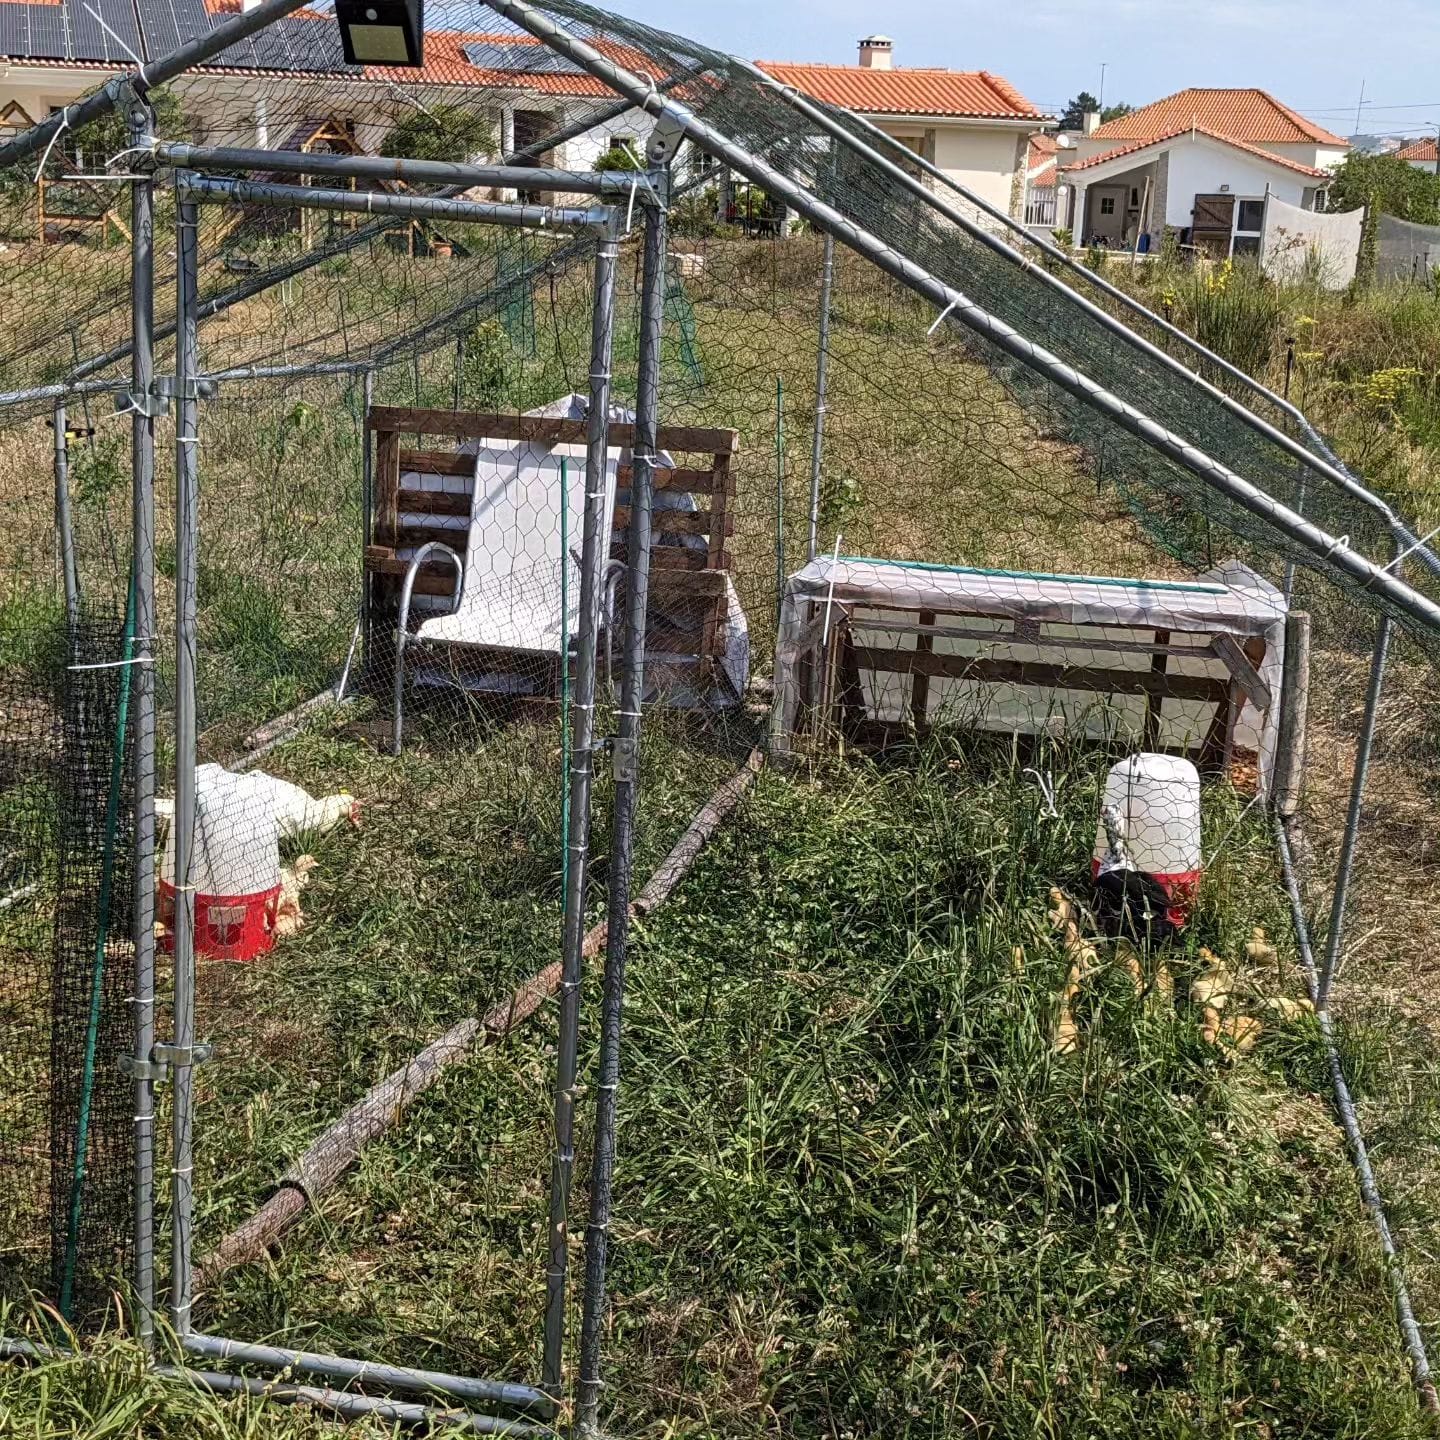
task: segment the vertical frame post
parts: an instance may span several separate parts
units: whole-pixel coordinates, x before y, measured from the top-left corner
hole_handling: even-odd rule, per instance
[[[834,272],[834,238],[828,232],[824,237],[823,246],[816,373],[816,401],[811,458],[807,560],[813,560],[817,554],[824,438],[827,409],[829,345]]]
[[[154,838],[155,722],[154,646],[156,623],[154,572],[155,497],[155,424],[153,416],[154,271],[153,266],[154,181],[148,174],[131,180],[131,281],[132,557],[135,604],[135,661],[132,678],[134,856],[133,944],[134,948],[133,1032],[134,1036],[134,1276],[136,1331],[145,1349],[154,1348],[154,1083],[148,1068],[155,1042]],[[153,110],[136,97],[128,111],[129,144],[137,149],[153,128]]]
[[[55,403],[52,419],[54,438],[54,500],[57,547],[61,564],[67,624],[73,628],[78,618],[78,583],[68,480],[68,426],[66,405],[63,400]]]
[[[362,675],[368,675],[373,663],[372,634],[372,615],[375,588],[367,564],[367,558],[373,538],[374,478],[374,450],[377,440],[370,430],[369,419],[373,406],[375,373],[373,368],[366,368],[363,379],[363,411],[361,427],[362,461],[361,482],[362,494],[360,583],[361,587],[362,647]]]
[[[613,1176],[623,1006],[644,687],[645,642],[652,539],[652,520],[665,288],[667,217],[664,208],[653,204],[646,209],[641,289],[642,297],[628,543],[628,576],[620,705],[615,746],[615,785],[609,877],[607,941],[604,972],[590,1212],[586,1238],[577,1419],[580,1436],[596,1434],[601,1386],[600,1355]]]
[[[174,887],[174,998],[172,1154],[172,1259],[170,1317],[175,1332],[183,1336],[191,1330],[191,1246],[193,1215],[193,1061],[195,1040],[194,851],[197,812],[196,769],[197,512],[198,484],[196,377],[198,373],[198,208],[192,200],[178,198],[176,222],[177,273],[176,292],[176,576]]]
[[[600,554],[605,509],[614,298],[619,245],[614,229],[607,228],[599,237],[594,276],[579,626],[571,718],[570,832],[568,844],[554,1122],[555,1144],[550,1185],[547,1286],[544,1328],[543,1388],[558,1398],[562,1386],[569,1199],[574,1162],[574,1120],[591,781],[593,774],[594,714],[602,571],[608,558]]]
[[[1392,622],[1388,616],[1382,616],[1378,623],[1354,765],[1346,823],[1337,870],[1324,961],[1319,981],[1316,1005],[1318,1010],[1326,1010],[1332,982],[1343,947],[1345,913],[1362,815],[1363,802],[1392,632]]]

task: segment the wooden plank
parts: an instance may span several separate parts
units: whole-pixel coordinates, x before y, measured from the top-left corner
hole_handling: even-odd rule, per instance
[[[374,406],[366,423],[373,430],[456,437],[462,439],[489,438],[504,440],[532,440],[543,444],[582,443],[586,442],[586,421],[518,415],[418,408]],[[656,436],[661,449],[684,452],[730,454],[738,447],[738,431],[708,427],[662,426]],[[609,444],[626,447],[633,441],[634,425],[614,422],[609,428]]]
[[[396,534],[399,485],[399,434],[392,430],[377,430],[375,442],[374,475],[374,497],[375,515],[373,531],[376,540],[382,543],[393,543]]]
[[[422,474],[433,474],[462,477],[468,479],[473,477],[476,465],[476,457],[451,451],[425,451],[401,450],[399,461],[401,473],[411,471]]]
[[[434,562],[424,562],[417,573],[414,589],[416,594],[454,596],[457,578],[454,566],[442,559]],[[397,556],[391,548],[378,545],[366,547],[364,558],[366,570],[374,576],[402,578],[409,568],[411,561]]]
[[[439,524],[428,524],[417,522],[405,522],[400,525],[397,534],[397,544],[409,546],[418,546],[434,541],[448,546],[463,557],[468,536],[467,530],[447,527]]]
[[[702,495],[714,494],[717,488],[717,476],[713,469],[705,468],[678,467],[671,469],[657,468],[654,474],[654,487],[657,492],[661,490]],[[623,464],[618,470],[618,481],[622,486],[630,484],[633,479],[633,467]],[[733,481],[722,478],[718,483],[729,483],[729,493],[733,494]]]
[[[651,590],[669,596],[679,595],[726,596],[728,592],[727,573],[722,571],[695,570],[691,571],[671,569],[667,570],[652,570],[651,581]]]
[[[926,728],[928,703],[929,677],[922,668],[917,667],[912,673],[911,711],[913,724],[918,733]],[[934,652],[934,636],[928,633],[921,633],[916,638],[915,647],[916,653],[929,654]],[[936,619],[935,611],[920,611],[919,623],[921,627],[934,626]]]
[[[646,631],[646,653],[657,653],[661,652],[685,656],[699,656],[709,653],[704,649],[706,642],[703,633],[698,631],[682,631],[667,629],[655,629]]]
[[[402,487],[399,493],[398,512],[406,513],[468,517],[471,513],[473,503],[471,494],[463,493],[415,490]],[[464,531],[455,532],[463,542]]]
[[[657,546],[652,550],[651,559],[652,572],[681,571],[702,571],[708,568],[706,553],[677,546]],[[612,558],[625,559],[625,546],[618,543],[612,546]]]
[[[858,645],[854,653],[859,668],[882,672],[909,674],[918,669],[931,676],[1049,688],[1158,695],[1179,699],[1224,702],[1229,692],[1228,680],[1194,676],[1157,675],[1148,670],[1122,671],[1024,661],[1012,661],[944,654],[927,654],[913,650],[893,651]]]
[[[702,511],[654,510],[652,514],[652,526],[655,533],[662,534],[710,535],[711,531],[711,517]],[[627,529],[630,523],[631,508],[619,505],[614,512],[614,526],[618,529]],[[733,521],[726,517],[723,523],[728,527],[725,532],[727,536],[733,533]]]
[[[1163,695],[1149,695],[1147,699],[1146,711],[1143,732],[1143,743],[1146,750],[1155,752],[1159,747],[1159,736],[1162,713]],[[1171,637],[1168,628],[1156,627],[1155,636],[1156,652],[1152,658],[1150,669],[1152,674],[1165,675],[1168,663],[1167,648]]]
[[[1272,702],[1271,691],[1246,652],[1253,649],[1256,642],[1250,640],[1244,649],[1230,634],[1220,633],[1213,638],[1211,648],[1225,664],[1235,682],[1255,707],[1263,712],[1269,709]],[[1259,654],[1263,660],[1264,642],[1259,641]]]

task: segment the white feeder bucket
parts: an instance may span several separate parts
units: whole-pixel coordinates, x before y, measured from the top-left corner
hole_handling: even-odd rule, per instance
[[[270,787],[252,776],[232,774],[219,765],[205,764],[196,769],[196,821],[191,880],[195,890],[195,949],[197,956],[231,960],[249,960],[270,949],[274,942],[274,925],[280,890],[280,866],[277,824]],[[173,944],[174,886],[174,827],[172,823],[163,854],[161,872],[161,916],[167,949]]]
[[[1112,767],[1107,777],[1102,805],[1118,820],[1119,836],[1134,867],[1157,881],[1171,901],[1166,917],[1178,928],[1188,920],[1202,872],[1200,780],[1196,766],[1183,757],[1153,753],[1136,754]],[[1103,818],[1098,825],[1091,874],[1097,876],[1110,848]]]

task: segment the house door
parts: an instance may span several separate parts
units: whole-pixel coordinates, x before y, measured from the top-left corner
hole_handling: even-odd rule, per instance
[[[1196,194],[1192,212],[1191,243],[1218,258],[1229,257],[1234,218],[1235,198],[1228,194]]]
[[[1090,219],[1089,242],[1115,248],[1121,247],[1125,223],[1125,206],[1129,187],[1118,185],[1114,186],[1095,186],[1089,192]]]

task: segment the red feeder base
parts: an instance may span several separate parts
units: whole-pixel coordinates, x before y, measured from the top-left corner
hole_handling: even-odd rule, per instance
[[[196,894],[194,947],[197,958],[244,962],[253,960],[272,949],[275,942],[275,927],[280,891],[278,886],[257,894],[234,896]],[[163,929],[161,945],[166,952],[173,951],[174,935],[175,891],[172,885],[162,880],[159,886],[159,919]]]

